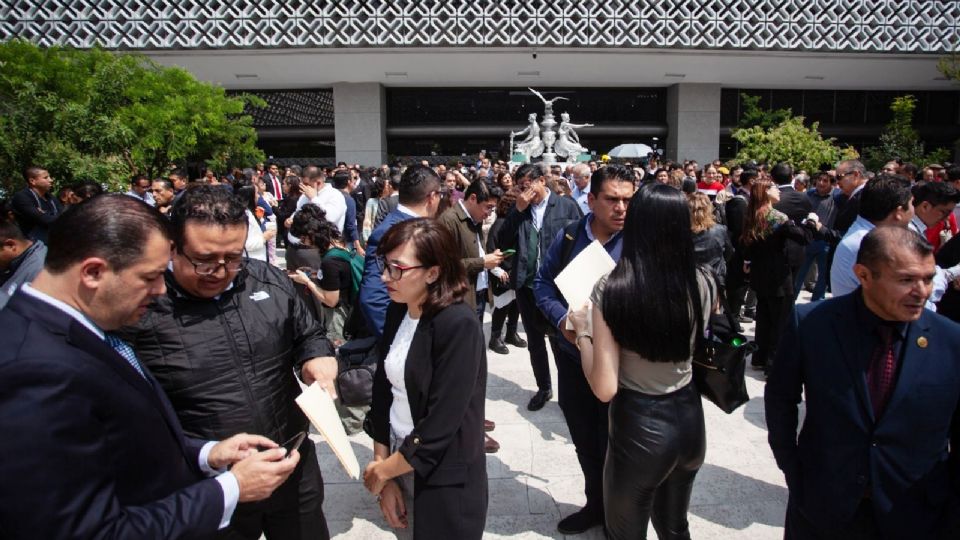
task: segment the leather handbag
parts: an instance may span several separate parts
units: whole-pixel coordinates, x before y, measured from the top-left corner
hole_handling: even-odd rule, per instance
[[[373,380],[376,369],[379,352],[377,336],[372,336],[346,342],[337,350],[338,372],[336,379],[336,388],[341,404],[348,406],[368,406],[372,403]]]
[[[737,330],[738,326],[734,317],[728,313],[712,313],[708,320],[706,331],[698,336],[693,358],[693,381],[700,394],[716,405],[727,414],[731,413],[749,400],[745,382],[746,356],[756,350],[756,344],[748,341],[744,335]]]

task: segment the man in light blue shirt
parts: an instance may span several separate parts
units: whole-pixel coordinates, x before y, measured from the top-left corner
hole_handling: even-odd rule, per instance
[[[863,185],[860,202],[859,214],[837,247],[831,269],[831,290],[834,297],[854,292],[860,284],[853,271],[861,241],[873,228],[881,226],[892,226],[907,227],[914,215],[910,182],[901,176],[893,175],[881,175]]]
[[[580,163],[571,168],[571,176],[574,184],[571,191],[572,198],[576,201],[584,215],[592,213],[588,201],[588,197],[591,187],[591,171],[587,164]]]

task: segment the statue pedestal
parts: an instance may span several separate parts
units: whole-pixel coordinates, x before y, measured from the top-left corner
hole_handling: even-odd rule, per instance
[[[553,164],[557,163],[556,154],[551,152],[546,154],[546,152],[541,155],[541,163],[549,164]]]

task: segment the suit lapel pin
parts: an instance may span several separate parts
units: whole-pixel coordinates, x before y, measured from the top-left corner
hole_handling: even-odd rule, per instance
[[[921,348],[926,348],[928,345],[928,341],[926,337],[922,336],[919,336],[916,341],[917,345]]]

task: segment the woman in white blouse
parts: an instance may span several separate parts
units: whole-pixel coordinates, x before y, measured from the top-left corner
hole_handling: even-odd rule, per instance
[[[487,510],[487,483],[483,427],[486,374],[485,344],[482,329],[472,309],[462,301],[471,292],[451,233],[431,219],[414,219],[395,224],[378,244],[377,259],[391,302],[387,314],[374,386],[370,416],[374,448],[374,461],[368,465],[364,475],[365,486],[377,496],[383,516],[393,528],[411,530],[415,539],[455,538],[460,539],[481,539]]]

